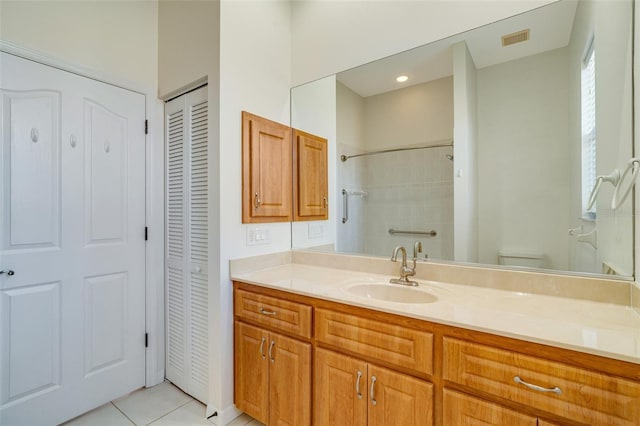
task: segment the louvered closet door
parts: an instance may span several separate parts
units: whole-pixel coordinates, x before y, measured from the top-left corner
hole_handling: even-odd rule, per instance
[[[208,386],[208,314],[207,309],[208,287],[208,155],[207,90],[206,86],[166,103],[165,109],[166,121],[167,195],[166,294],[167,341],[166,372],[167,378],[186,392],[202,401],[206,401]]]

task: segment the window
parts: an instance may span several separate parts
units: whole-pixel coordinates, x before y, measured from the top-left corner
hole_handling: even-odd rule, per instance
[[[589,47],[583,60],[581,78],[582,107],[581,112],[582,156],[582,215],[584,219],[596,220],[596,208],[595,204],[589,209],[587,209],[588,199],[596,181],[596,133],[595,94],[595,54],[593,40],[592,38]]]

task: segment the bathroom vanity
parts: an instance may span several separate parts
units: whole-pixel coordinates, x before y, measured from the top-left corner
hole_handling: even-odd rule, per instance
[[[418,278],[420,285],[416,290],[387,284],[390,276],[304,264],[289,263],[245,273],[234,273],[235,405],[264,424],[365,425],[457,425],[477,422],[496,425],[558,425],[567,424],[640,425],[640,316],[628,306],[430,281]],[[362,264],[360,270],[375,270]],[[529,281],[536,279],[536,274],[529,274]]]

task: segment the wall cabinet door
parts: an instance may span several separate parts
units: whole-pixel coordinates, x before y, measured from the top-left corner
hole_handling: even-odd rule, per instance
[[[369,396],[368,425],[373,426],[418,425],[433,425],[433,385],[425,381],[370,364],[368,369],[369,375]]]
[[[269,333],[261,329],[235,321],[235,403],[238,408],[260,422],[265,423],[269,422],[269,363],[267,357],[267,349],[269,345]]]
[[[329,425],[351,426],[376,425],[393,426],[397,425],[410,426],[424,426],[433,424],[433,384],[343,355],[327,350],[317,349],[314,372],[314,407],[314,426]]]
[[[444,389],[443,408],[443,424],[448,425],[474,425],[478,424],[499,426],[506,425],[533,426],[537,425],[537,418],[508,409],[499,405],[447,389]]]
[[[235,403],[238,408],[260,422],[270,425],[309,425],[311,421],[311,344],[303,342],[236,321],[235,326]]]
[[[243,223],[270,222],[291,222],[292,212],[292,154],[291,131],[289,127],[282,124],[242,111],[243,200]]]
[[[314,378],[314,426],[336,425],[345,426],[365,426],[367,422],[367,363],[325,349],[315,349]]]
[[[293,164],[294,176],[293,181],[294,195],[294,221],[323,220],[328,220],[328,143],[326,139],[295,129],[293,130],[294,138]]]

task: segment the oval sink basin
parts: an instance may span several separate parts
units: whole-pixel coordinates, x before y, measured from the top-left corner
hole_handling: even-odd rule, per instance
[[[437,301],[437,297],[431,294],[409,287],[403,287],[386,284],[363,284],[351,286],[345,290],[354,295],[366,298],[399,303],[411,303],[416,304],[431,303]]]

